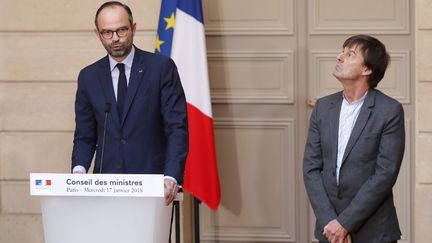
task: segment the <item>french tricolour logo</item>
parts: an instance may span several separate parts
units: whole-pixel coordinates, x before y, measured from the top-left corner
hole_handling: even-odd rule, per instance
[[[51,187],[52,183],[52,180],[50,179],[35,179],[35,186],[40,187]]]

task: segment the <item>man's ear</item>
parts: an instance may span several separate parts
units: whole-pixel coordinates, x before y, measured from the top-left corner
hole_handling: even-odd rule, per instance
[[[101,39],[100,33],[96,27],[94,30],[94,32],[99,39]]]
[[[132,26],[132,31],[134,37],[136,30],[136,23],[133,23]]]
[[[372,74],[372,70],[368,68],[365,66],[363,66],[363,70],[362,74],[366,76],[368,76]]]

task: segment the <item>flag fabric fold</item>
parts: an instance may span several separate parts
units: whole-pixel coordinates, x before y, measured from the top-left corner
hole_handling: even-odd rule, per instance
[[[186,163],[183,188],[215,211],[219,207],[221,195],[215,149],[213,124],[208,73],[202,5],[201,0],[162,0],[156,42],[155,52],[171,57],[176,63],[185,93],[187,102],[189,133],[189,152]]]

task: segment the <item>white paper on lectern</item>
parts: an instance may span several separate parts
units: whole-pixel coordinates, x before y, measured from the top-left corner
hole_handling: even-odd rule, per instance
[[[119,197],[123,196],[130,197],[164,197],[164,184],[163,175],[159,174],[68,174],[30,173],[30,187],[31,195],[58,196],[112,196]]]

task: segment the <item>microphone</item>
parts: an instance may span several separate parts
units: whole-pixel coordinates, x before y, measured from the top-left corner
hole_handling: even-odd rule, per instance
[[[111,109],[111,103],[105,103],[104,110],[105,114],[104,125],[103,133],[102,146],[101,151],[100,168],[99,173],[102,173],[103,162],[104,154],[105,145],[106,135],[106,128],[108,115]]]

